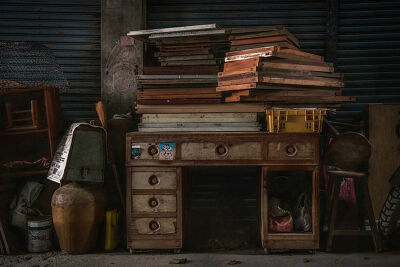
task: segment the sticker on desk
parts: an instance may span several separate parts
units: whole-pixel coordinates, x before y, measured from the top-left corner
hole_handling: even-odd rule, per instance
[[[174,160],[175,156],[175,144],[173,143],[160,143],[160,148],[159,159],[162,160]]]
[[[137,145],[132,145],[131,148],[131,159],[140,159],[141,155],[141,147]]]

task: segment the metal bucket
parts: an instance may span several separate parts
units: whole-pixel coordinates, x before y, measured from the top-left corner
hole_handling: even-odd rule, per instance
[[[40,217],[30,218],[27,223],[28,237],[28,252],[45,252],[51,250],[52,246],[52,242],[51,241],[52,237],[51,232],[52,234],[52,220],[51,216],[44,216]]]

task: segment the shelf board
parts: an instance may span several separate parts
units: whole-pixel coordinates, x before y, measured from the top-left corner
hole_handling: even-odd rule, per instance
[[[314,239],[314,236],[312,232],[308,232],[310,233],[268,233],[266,237],[267,240],[279,240],[283,239],[290,240],[307,240]]]
[[[33,170],[21,171],[4,173],[0,173],[0,179],[13,178],[23,177],[30,176],[47,174],[48,173],[48,169],[44,169],[40,170]]]
[[[48,132],[48,128],[45,128],[41,129],[36,129],[20,131],[10,131],[0,132],[0,137],[12,136],[23,135],[35,134],[46,133]]]

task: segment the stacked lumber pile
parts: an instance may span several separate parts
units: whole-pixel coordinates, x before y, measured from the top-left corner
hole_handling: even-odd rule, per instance
[[[351,97],[341,95],[341,89],[344,85],[343,80],[343,74],[335,73],[332,63],[325,62],[323,57],[298,50],[298,41],[286,29],[269,27],[262,31],[253,34],[253,28],[236,30],[230,38],[233,42],[231,51],[226,54],[223,72],[218,73],[218,83],[217,92],[226,92],[225,102],[264,102],[271,106],[288,107],[337,107],[342,102],[355,100]],[[248,45],[244,46],[234,41],[247,40]],[[257,37],[264,35],[274,35],[271,37]],[[260,45],[273,45],[264,47],[257,47]],[[244,34],[247,30],[252,34]],[[256,27],[258,31],[263,27]],[[237,50],[241,48],[248,48],[244,50]],[[277,40],[274,44],[272,40]]]
[[[137,103],[144,105],[149,104],[154,105],[158,104],[162,105],[167,104],[206,104],[220,103],[222,98],[220,93],[215,90],[217,83],[217,72],[221,69],[224,60],[225,54],[229,47],[229,43],[224,29],[220,29],[216,24],[208,24],[206,25],[201,25],[160,29],[137,31],[128,33],[128,36],[142,40],[154,46],[157,50],[154,54],[154,58],[157,59],[159,66],[144,67],[144,75],[137,76],[138,86]]]
[[[231,42],[231,46],[230,51],[238,51],[256,48],[272,46],[278,46],[284,48],[297,49],[300,47],[299,40],[284,27],[282,26],[256,26],[258,27],[243,28],[231,29],[229,33],[229,39]]]
[[[214,113],[207,112],[203,113],[189,113],[167,114],[142,114],[141,121],[138,126],[139,131],[146,132],[175,131],[184,131],[188,132],[205,131],[259,131],[261,126],[258,121],[257,113],[239,113],[235,112],[229,113]]]
[[[137,105],[136,109],[138,114],[142,114],[140,122],[137,129],[142,132],[153,132],[176,131],[192,132],[193,131],[204,132],[229,131],[239,131],[243,132],[252,131],[260,131],[262,127],[258,119],[257,113],[263,113],[265,110],[264,104],[258,103],[222,103],[218,104],[196,104],[174,105]]]
[[[185,104],[204,104],[221,103],[221,93],[216,92],[217,79],[216,75],[138,75],[137,78],[138,85],[137,96],[137,104],[146,105]]]
[[[139,39],[155,47],[154,59],[159,66],[144,66],[142,75],[137,75],[138,92],[137,90],[136,112],[142,115],[138,130],[146,132],[153,131],[258,131],[262,128],[257,119],[257,112],[264,112],[264,104],[222,104],[222,94],[216,91],[217,84],[217,73],[222,70],[223,63],[230,44],[225,31],[214,24],[129,32],[128,36]]]

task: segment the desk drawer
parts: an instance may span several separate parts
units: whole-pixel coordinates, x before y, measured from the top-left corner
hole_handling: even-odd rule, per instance
[[[271,160],[313,160],[315,157],[315,143],[311,142],[297,142],[277,141],[273,141],[268,143],[268,159]]]
[[[154,235],[171,234],[175,234],[177,231],[177,223],[176,218],[137,218],[133,220],[133,230],[135,234]]]
[[[132,195],[132,212],[142,213],[163,212],[176,212],[177,208],[176,199],[176,195],[156,195],[150,194],[148,195]]]
[[[255,160],[262,160],[262,146],[261,142],[251,142],[229,143],[205,143],[207,142],[197,143],[192,142],[190,143],[181,143],[181,156],[182,160],[236,160],[240,159]]]
[[[133,170],[132,172],[131,181],[132,185],[132,189],[148,189],[152,190],[163,189],[176,189],[177,185],[177,176],[176,171],[137,171]]]

